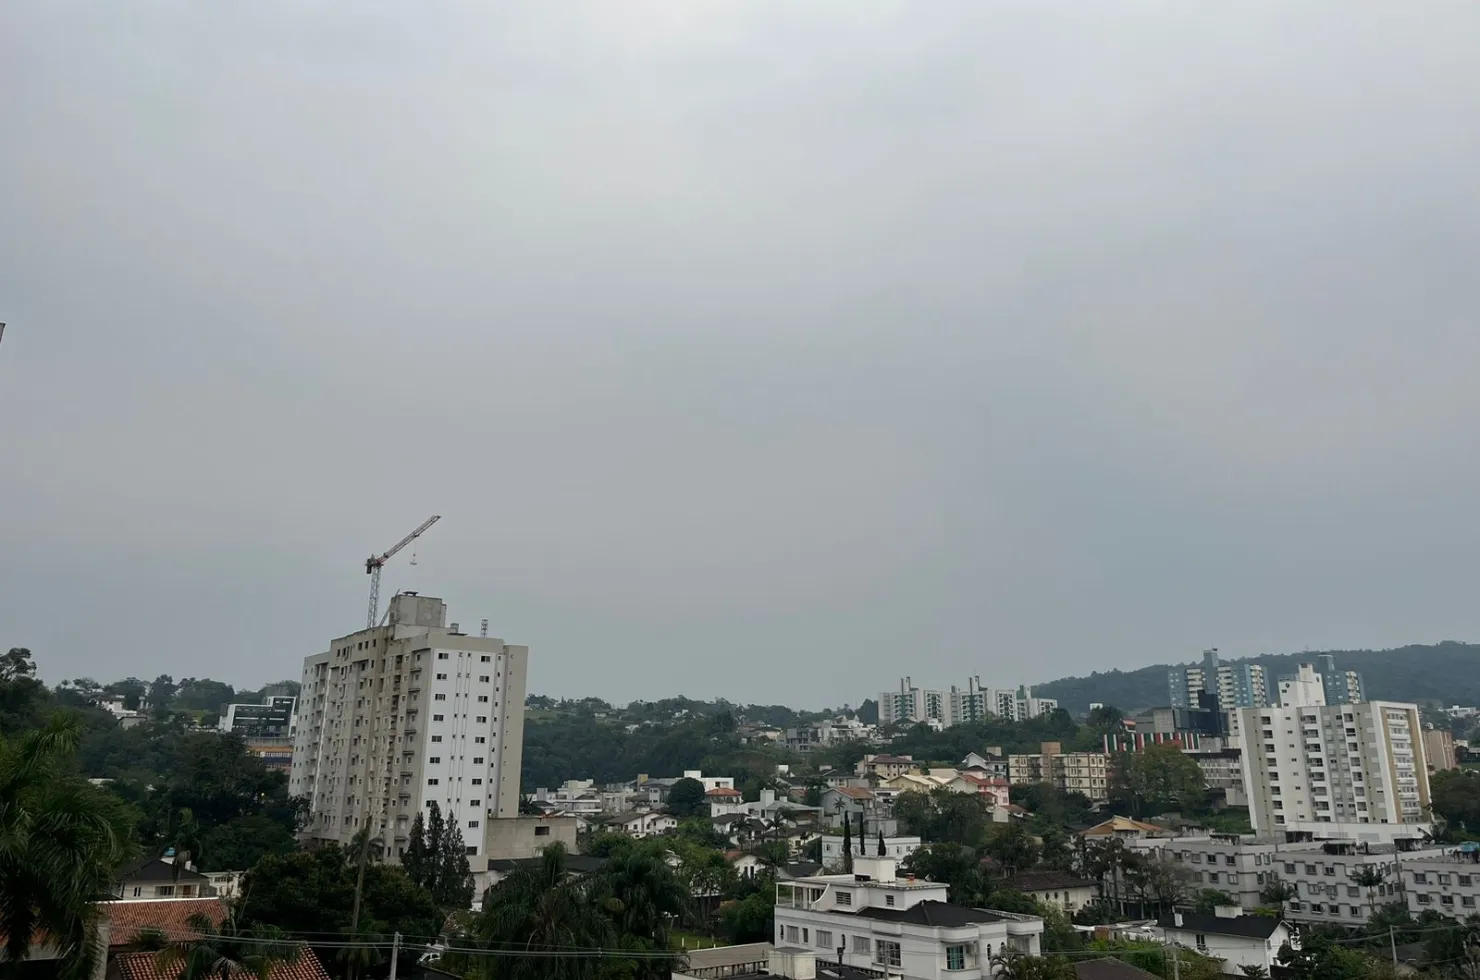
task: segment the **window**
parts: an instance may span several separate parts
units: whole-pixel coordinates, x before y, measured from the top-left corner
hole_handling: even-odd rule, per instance
[[[477,716],[476,722],[480,724],[485,724],[489,721],[487,716]]]
[[[489,696],[485,695],[478,696],[478,701],[481,703],[487,703],[489,700]]]
[[[798,927],[794,926],[785,926],[785,932],[786,940],[790,942],[795,943],[800,941],[800,931]]]
[[[1287,861],[1284,865],[1284,870],[1286,874],[1292,874],[1296,873],[1296,865]]]
[[[1200,949],[1206,949],[1206,939],[1205,934],[1195,934],[1195,945]]]
[[[476,845],[466,845],[466,854],[470,856],[476,855],[478,849]]]
[[[1360,909],[1355,906],[1349,906],[1349,915],[1353,917],[1361,917],[1362,914]]]
[[[482,778],[474,778],[470,780],[472,785],[482,785],[483,781]]]
[[[449,676],[445,673],[436,673],[435,678],[437,680],[447,680]]]
[[[1457,876],[1457,885],[1464,887],[1471,887],[1472,883],[1472,879],[1471,875],[1461,874]]]
[[[482,655],[480,658],[480,662],[485,663],[491,662],[491,655]]]
[[[1428,905],[1432,903],[1432,899],[1430,895],[1424,893],[1420,893],[1416,895],[1417,903],[1421,905]]]
[[[483,765],[485,757],[473,757],[473,764],[478,765]]]
[[[442,735],[436,734],[431,736],[431,742],[438,743],[442,741]]]
[[[469,799],[469,805],[474,807],[481,806],[481,799]],[[536,827],[536,836],[541,836],[537,831],[541,828]],[[547,830],[548,832],[548,828],[543,828]]]
[[[475,743],[481,744],[486,742],[486,736],[475,736]]]
[[[138,886],[134,886],[132,890],[133,897],[141,897],[142,893],[142,887]]]
[[[439,785],[439,778],[430,778],[426,781],[428,785]]]
[[[885,897],[885,902],[886,906],[893,907],[896,903],[896,899],[895,895],[891,894],[887,894]]]
[[[1231,866],[1236,865],[1236,855],[1227,855],[1225,858],[1225,864]]]
[[[839,906],[850,907],[852,897],[850,892],[840,891],[835,894],[835,904]]]
[[[156,897],[169,897],[173,896],[174,890],[173,886],[169,885],[164,885],[162,886],[157,886],[155,890]]]
[[[1357,897],[1361,894],[1359,888],[1354,886],[1348,886],[1346,890],[1348,897]]]
[[[802,943],[806,944],[810,943],[809,929],[807,927],[803,927],[801,931],[802,935]]]
[[[1461,896],[1461,905],[1467,908],[1474,908],[1476,905],[1476,900],[1474,896]]]
[[[446,701],[446,693],[435,693],[434,696],[434,700],[439,701]]]
[[[535,836],[550,836],[551,830],[550,826],[535,826]]]
[[[1207,876],[1209,883],[1215,884],[1219,882],[1219,872],[1209,872]]]
[[[1449,885],[1451,882],[1451,875],[1447,873],[1438,873],[1438,883],[1441,885]]]
[[[869,954],[871,943],[869,937],[855,936],[853,939],[853,952],[856,954]]]
[[[438,652],[437,657],[438,660],[444,660],[449,659],[449,654],[446,652]]]
[[[1452,907],[1454,903],[1454,897],[1451,895],[1443,895],[1441,898],[1441,904],[1448,907]]]
[[[1427,884],[1427,875],[1423,872],[1414,872],[1414,882],[1418,884]]]
[[[435,722],[439,722],[444,720],[444,714],[434,714],[431,719]]]
[[[873,961],[877,964],[897,967],[901,965],[901,948],[898,942],[880,939],[876,942]]]
[[[479,820],[469,820],[468,823],[468,828],[471,829],[477,828],[481,825]]]
[[[478,680],[481,683],[486,683],[490,682],[490,675],[479,675]]]
[[[946,947],[946,969],[953,971],[965,970],[966,966],[966,947],[962,945],[952,945]]]

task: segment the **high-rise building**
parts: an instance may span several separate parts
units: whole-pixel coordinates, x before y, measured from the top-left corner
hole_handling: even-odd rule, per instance
[[[446,623],[446,605],[439,599],[407,593],[392,598],[386,626],[364,629],[332,641],[327,652],[305,658],[289,791],[310,801],[306,838],[347,843],[367,824],[393,858],[402,854],[413,818],[435,801],[448,821],[459,828],[470,856],[486,854],[493,820],[518,815],[524,705],[528,649],[488,637],[467,636]]]
[[[1430,802],[1418,707],[1412,704],[1382,701],[1333,705],[1300,703],[1238,709],[1234,734],[1244,752],[1243,773],[1252,826],[1258,833],[1305,832],[1320,837],[1341,837],[1377,841],[1392,839],[1398,826],[1427,823]],[[1304,693],[1310,686],[1308,679],[1296,689]],[[1313,685],[1322,698],[1325,694],[1318,683]]]
[[[881,692],[879,702],[879,720],[881,724],[922,723],[927,719],[925,692],[913,685],[911,678],[905,677],[900,680],[899,690]]]
[[[982,685],[979,677],[969,677],[965,689],[953,685],[949,691],[923,690],[914,686],[910,677],[901,678],[899,691],[880,693],[880,724],[925,722],[948,726],[981,721],[990,716],[1007,720],[1024,720],[1052,713],[1059,706],[1055,699],[1035,698],[1028,687],[1019,687],[1016,691],[989,688]]]
[[[1258,664],[1245,662],[1226,664],[1221,662],[1216,647],[1204,651],[1201,665],[1174,668],[1168,673],[1169,704],[1175,708],[1198,708],[1200,704],[1199,694],[1206,691],[1214,695],[1221,710],[1231,711],[1241,707],[1262,706],[1268,702],[1268,689],[1264,668]]]
[[[1336,668],[1333,654],[1322,654],[1317,656],[1317,667],[1320,673],[1325,691],[1326,704],[1331,705],[1336,704],[1359,703],[1365,700],[1365,692],[1361,675],[1354,671],[1341,671]]]

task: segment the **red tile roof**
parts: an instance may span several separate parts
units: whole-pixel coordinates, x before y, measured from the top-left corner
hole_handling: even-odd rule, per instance
[[[732,788],[724,787],[717,787],[706,792],[706,796],[738,797],[743,796],[741,792]]]
[[[100,903],[110,927],[109,946],[129,945],[135,942],[139,932],[146,929],[159,930],[169,940],[188,939],[198,935],[188,924],[189,917],[202,912],[219,925],[226,917],[226,908],[218,897],[189,899],[119,900]]]
[[[835,792],[856,800],[874,799],[874,793],[866,787],[860,787],[840,786],[834,788]]]
[[[269,980],[329,980],[328,974],[310,948],[302,947],[296,960],[290,964],[278,964],[270,971]],[[170,980],[160,973],[156,965],[158,954],[154,952],[135,952],[116,955],[113,960],[119,976],[124,980]],[[236,971],[231,976],[243,980],[255,980],[255,976],[244,971]]]

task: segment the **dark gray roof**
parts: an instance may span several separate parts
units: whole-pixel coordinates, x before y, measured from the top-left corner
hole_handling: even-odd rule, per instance
[[[1183,924],[1177,925],[1172,915],[1164,915],[1157,921],[1160,928],[1189,932],[1269,940],[1281,923],[1281,919],[1272,916],[1242,915],[1235,917],[1222,917],[1212,914],[1183,912],[1179,914]]]
[[[977,923],[1001,921],[1003,916],[989,911],[932,900],[920,902],[908,908],[900,909],[871,907],[857,910],[854,915],[884,921],[900,922],[937,927],[954,928]]]
[[[785,866],[785,872],[794,878],[812,877],[817,875],[824,869],[820,863],[812,862],[798,862]]]
[[[1095,884],[1069,873],[1057,871],[1043,871],[1039,872],[1025,872],[1014,875],[1010,881],[1011,887],[1021,892],[1027,893],[1058,889],[1093,888]]]
[[[606,858],[588,855],[567,855],[564,862],[569,873],[584,874],[600,870],[607,862]],[[506,873],[522,867],[539,867],[544,859],[538,856],[530,858],[504,859],[488,859],[488,870]]]
[[[123,871],[119,876],[119,881],[140,882],[164,882],[181,881],[196,882],[208,880],[205,875],[183,867],[176,869],[176,866],[159,858],[146,859]]]
[[[1078,980],[1160,980],[1158,976],[1112,957],[1107,957],[1075,962],[1074,967]]]

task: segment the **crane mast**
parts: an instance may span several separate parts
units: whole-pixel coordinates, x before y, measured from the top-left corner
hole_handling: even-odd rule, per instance
[[[373,555],[365,561],[365,570],[371,577],[368,605],[367,629],[376,627],[378,620],[380,579],[382,570],[387,561],[418,538],[440,519],[440,515],[433,515],[414,530],[385,552],[377,556]]]

